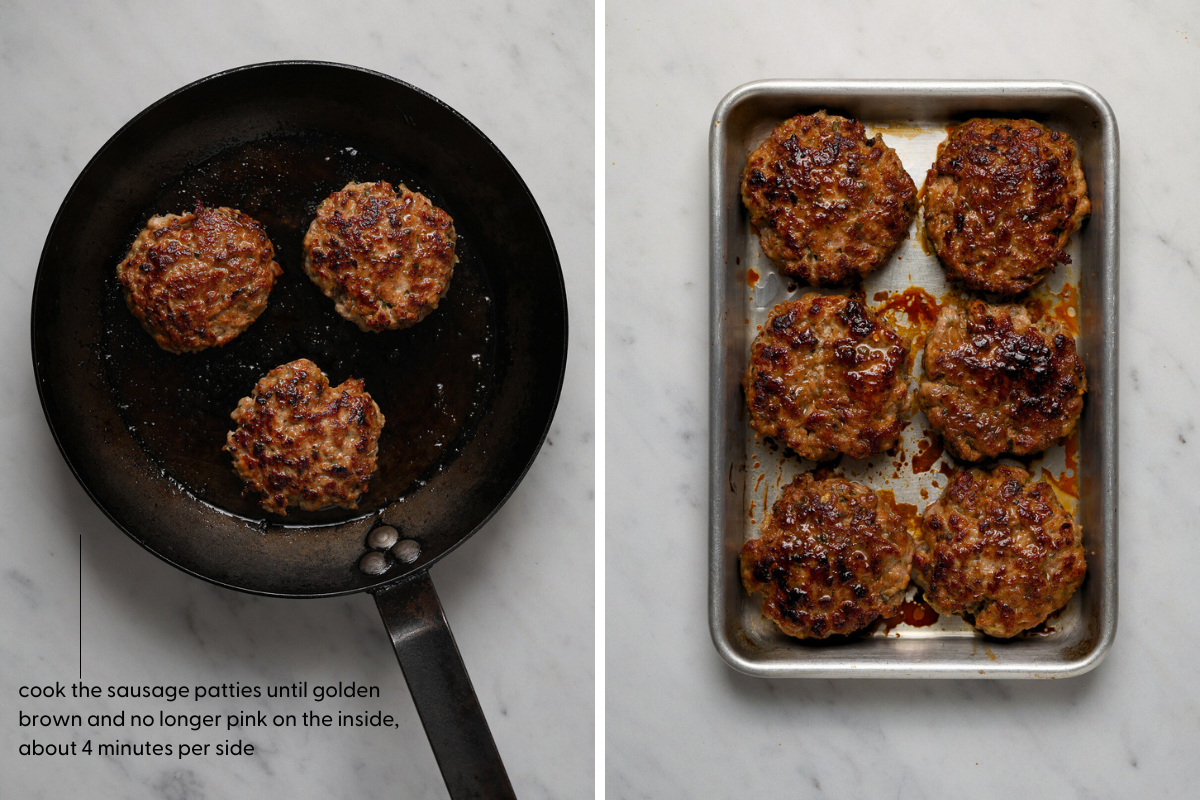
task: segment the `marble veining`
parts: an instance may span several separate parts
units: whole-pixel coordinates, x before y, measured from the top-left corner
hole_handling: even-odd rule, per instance
[[[1195,484],[1200,472],[1193,427],[1200,353],[1192,344],[1200,231],[1194,223],[1200,155],[1190,142],[1200,117],[1192,97],[1200,86],[1200,33],[1191,4],[1178,0],[1136,10],[1114,1],[947,6],[937,3],[796,4],[752,1],[683,12],[675,2],[606,3],[607,461],[607,789],[612,799],[749,796],[915,798],[1192,796],[1200,771],[1192,755],[1200,744],[1200,688],[1195,680],[1200,644],[1185,596],[1200,550],[1195,533]],[[723,664],[707,630],[708,140],[710,116],[724,94],[747,81],[765,78],[866,78],[1065,79],[1090,85],[1111,103],[1120,127],[1121,163],[1119,622],[1115,644],[1102,665],[1079,678],[1049,681],[762,680],[741,675]]]
[[[0,797],[215,798],[446,797],[445,787],[372,599],[365,594],[326,600],[286,601],[239,594],[190,578],[142,550],[93,506],[64,463],[44,421],[30,366],[29,309],[39,252],[60,203],[83,166],[118,128],[153,101],[193,80],[243,64],[294,58],[345,62],[387,73],[434,94],[466,116],[507,155],[537,198],[556,243],[566,279],[571,318],[569,367],[557,416],[539,457],[513,497],[483,530],[433,569],[431,573],[517,793],[522,797],[586,797],[593,787],[594,362],[592,300],[594,280],[594,9],[587,2],[538,2],[512,7],[456,3],[415,5],[356,0],[339,3],[223,0],[185,7],[122,1],[94,6],[21,0],[0,6],[0,229],[6,250],[0,269],[0,433],[0,488],[7,512],[0,517],[0,704]],[[208,732],[113,729],[111,738],[129,742],[243,739],[256,744],[252,757],[20,757],[21,742],[77,738],[71,728],[36,732],[16,727],[17,711],[63,712],[53,701],[19,700],[16,688],[35,681],[71,682],[79,678],[79,592],[82,536],[83,679],[90,684],[278,684],[350,681],[382,688],[378,700],[176,702],[98,699],[71,703],[78,713],[146,712],[234,713],[242,708],[270,713],[378,709],[395,716],[398,728],[274,728]]]

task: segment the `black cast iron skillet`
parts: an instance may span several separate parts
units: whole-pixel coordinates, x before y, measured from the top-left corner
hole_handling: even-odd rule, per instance
[[[136,542],[185,572],[233,589],[279,597],[322,597],[362,591],[373,592],[452,797],[511,797],[512,789],[429,578],[429,567],[481,527],[509,497],[536,456],[556,408],[565,368],[567,329],[564,283],[553,242],[531,193],[503,155],[481,132],[443,102],[388,76],[348,66],[310,62],[282,62],[237,68],[193,83],[157,102],[122,128],[88,164],[63,202],[45,245],[35,283],[32,317],[33,358],[41,402],[57,443],[80,483],[104,512]],[[290,511],[286,519],[265,514],[242,489],[222,448],[237,403],[269,369],[300,357],[312,358],[336,384],[351,376],[362,378],[386,417],[377,474],[356,510]],[[262,316],[233,343],[197,354],[173,355],[158,348],[125,308],[114,270],[149,215],[190,210],[196,202],[240,208],[264,223],[284,271]],[[460,259],[448,293],[436,311],[410,330],[365,334],[343,319],[301,271],[301,240],[320,200],[349,181],[387,180],[423,192],[455,219]],[[420,556],[409,565],[392,558],[384,575],[365,575],[358,567],[369,531],[385,523],[420,545]]]

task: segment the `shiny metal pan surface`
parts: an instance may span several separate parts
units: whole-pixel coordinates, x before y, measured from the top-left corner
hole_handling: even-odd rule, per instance
[[[770,80],[742,85],[718,104],[710,131],[711,248],[710,525],[709,619],[712,638],[723,659],[739,671],[762,677],[1047,678],[1079,675],[1098,664],[1114,641],[1117,616],[1117,454],[1118,129],[1111,109],[1098,93],[1082,85],[1058,81],[866,81]],[[881,134],[920,188],[949,125],[977,116],[1029,118],[1070,134],[1076,142],[1089,187],[1092,214],[1066,247],[1072,263],[1060,266],[1029,297],[1078,328],[1077,348],[1086,366],[1089,387],[1077,434],[1024,465],[1036,476],[1047,477],[1082,526],[1088,569],[1084,584],[1067,606],[1040,627],[1007,641],[986,637],[956,616],[933,617],[911,587],[904,620],[888,620],[842,641],[814,643],[788,637],[760,615],[760,599],[745,594],[738,569],[742,543],[756,536],[763,513],[794,474],[814,467],[753,433],[747,423],[741,380],[756,332],[774,304],[813,290],[782,277],[763,253],[740,197],[740,175],[750,152],[785,118],[822,109],[863,121],[869,136]],[[952,463],[921,413],[915,410],[897,451],[870,459],[837,461],[831,471],[893,495],[912,521],[942,494]],[[935,255],[922,243],[920,212],[888,264],[868,276],[862,287],[868,305],[878,311],[910,317],[964,292],[948,283]],[[914,351],[914,388],[922,356]]]

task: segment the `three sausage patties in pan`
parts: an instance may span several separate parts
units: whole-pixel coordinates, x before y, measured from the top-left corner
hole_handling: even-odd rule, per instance
[[[250,491],[259,493],[263,509],[283,516],[290,504],[310,511],[332,506],[355,508],[376,467],[379,435],[385,418],[360,381],[352,378],[334,388],[313,362],[302,358],[270,371],[231,414],[238,427],[229,434],[225,448],[233,457],[235,471]],[[337,312],[366,332],[413,326],[435,309],[447,290],[455,263],[456,234],[451,217],[420,194],[382,182],[350,184],[323,200],[303,242],[305,273],[334,301]],[[116,270],[129,308],[160,346],[173,353],[193,352],[232,341],[264,311],[275,279],[283,271],[274,260],[274,247],[260,224],[237,209],[197,206],[193,214],[153,216]]]

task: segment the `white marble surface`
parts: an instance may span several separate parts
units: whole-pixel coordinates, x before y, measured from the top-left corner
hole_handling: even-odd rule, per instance
[[[379,70],[421,87],[460,111],[496,143],[522,174],[547,217],[566,275],[571,321],[570,358],[562,400],[546,446],[520,488],[491,523],[433,570],[433,577],[517,793],[530,798],[588,797],[593,786],[593,554],[594,10],[589,2],[533,2],[511,7],[464,3],[314,2],[78,3],[17,1],[0,4],[0,283],[0,442],[0,610],[0,796],[7,798],[217,798],[444,797],[447,793],[370,596],[316,601],[270,600],[216,588],[168,567],[130,541],[94,507],[68,471],[47,429],[34,387],[29,350],[29,303],[41,246],[59,204],[80,170],[114,131],[151,102],[192,80],[242,64],[293,58],[339,61]],[[53,702],[19,700],[17,687],[34,682],[73,681],[79,673],[79,537],[82,541],[83,671],[87,683],[272,683],[350,681],[381,686],[383,698],[371,703],[398,717],[398,731],[280,729],[240,733],[259,747],[250,758],[36,758],[17,755],[21,742],[84,739],[70,732],[18,729],[17,711],[65,711]],[[300,713],[315,705],[270,701],[265,710]],[[109,711],[108,702],[74,703],[82,714]],[[229,701],[202,710],[225,713],[239,706]],[[226,734],[203,733],[196,740],[220,743]],[[138,741],[124,729],[109,738]],[[353,711],[356,702],[324,703]]]
[[[1200,230],[1193,219],[1200,202],[1200,153],[1189,142],[1200,125],[1200,18],[1193,3],[830,3],[752,2],[704,6],[615,0],[606,6],[607,370],[607,789],[612,798],[753,797],[1194,797],[1200,773],[1200,647],[1189,591],[1200,555],[1195,520],[1198,477],[1196,395],[1200,363],[1192,325],[1200,295]],[[706,617],[707,519],[708,252],[707,135],[712,112],[724,93],[749,80],[768,78],[1058,78],[1090,84],[1112,103],[1121,133],[1120,620],[1115,645],[1099,668],[1079,678],[1055,681],[768,681],[746,677],[725,666],[710,641]]]

